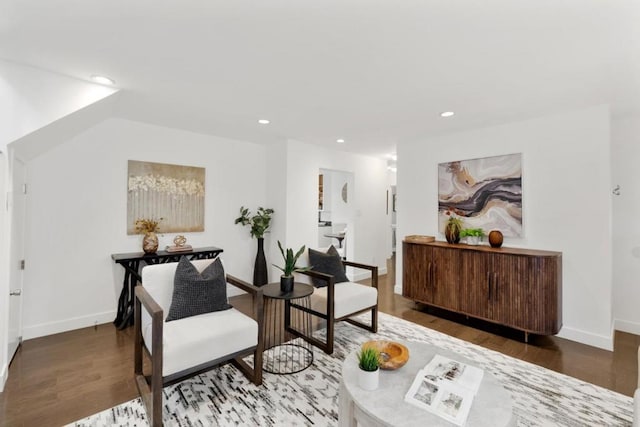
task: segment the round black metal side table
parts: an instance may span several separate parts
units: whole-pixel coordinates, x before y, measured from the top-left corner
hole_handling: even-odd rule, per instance
[[[290,374],[302,371],[310,366],[313,361],[313,353],[311,344],[299,337],[300,333],[310,335],[311,331],[311,315],[307,312],[291,307],[291,302],[308,309],[310,305],[310,297],[314,288],[310,285],[295,282],[292,292],[282,293],[279,282],[268,284],[262,287],[264,299],[265,321],[264,329],[265,349],[263,356],[263,371],[275,374]]]

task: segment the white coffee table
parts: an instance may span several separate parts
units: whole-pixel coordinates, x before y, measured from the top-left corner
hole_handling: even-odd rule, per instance
[[[357,350],[349,354],[343,363],[342,376],[339,394],[339,426],[438,426],[453,426],[455,425],[425,410],[405,402],[404,397],[419,370],[427,364],[436,353],[475,366],[473,362],[454,353],[427,344],[414,342],[401,342],[409,349],[410,357],[406,365],[395,371],[381,370],[378,389],[374,391],[365,391],[358,386],[357,377]],[[510,395],[493,375],[485,370],[481,384],[472,406],[465,426],[484,427],[515,426],[515,422]]]

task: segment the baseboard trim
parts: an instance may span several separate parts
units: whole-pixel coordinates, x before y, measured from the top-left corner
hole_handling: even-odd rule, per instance
[[[624,332],[630,333],[636,335],[640,335],[640,323],[636,322],[629,321],[617,319],[614,319],[614,329],[619,331]]]
[[[8,375],[8,363],[6,363],[2,366],[2,370],[0,372],[0,392],[3,392],[4,388]]]
[[[362,271],[356,274],[355,274],[352,280],[355,282],[362,280],[370,279],[371,278],[371,274],[369,271],[365,271],[359,270]],[[385,267],[379,267],[378,270],[378,275],[382,275],[387,273],[387,268]]]
[[[559,337],[606,350],[613,351],[613,332],[608,336],[596,334],[581,330],[565,326],[564,326],[557,335]]]
[[[570,340],[611,351],[613,351],[613,329],[609,336],[600,335],[564,326],[557,336]],[[640,335],[640,324],[634,324],[630,322],[625,322],[624,326],[628,326],[628,329],[621,329],[621,327],[616,327],[615,329]],[[396,285],[393,291],[397,294],[402,295],[402,289],[401,285]]]
[[[35,325],[23,327],[23,340],[35,338],[73,330],[110,322],[114,320],[116,316],[116,311],[114,310],[104,312],[52,322],[43,323]]]

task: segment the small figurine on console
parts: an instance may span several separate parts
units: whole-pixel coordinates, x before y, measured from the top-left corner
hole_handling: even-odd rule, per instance
[[[190,251],[192,250],[192,246],[186,244],[187,239],[182,235],[178,235],[173,239],[174,246],[167,246],[166,249],[167,252],[175,252]]]

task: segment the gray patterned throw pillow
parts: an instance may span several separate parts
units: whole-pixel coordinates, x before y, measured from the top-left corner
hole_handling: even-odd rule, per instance
[[[309,255],[309,264],[313,266],[312,270],[318,272],[334,276],[334,283],[347,282],[349,281],[345,273],[345,269],[342,263],[342,259],[336,248],[332,245],[326,253],[321,252],[310,248],[308,253]],[[327,286],[327,282],[321,279],[312,278],[312,282],[315,287],[323,287]]]
[[[225,273],[220,259],[215,260],[200,273],[196,268],[186,257],[182,255],[175,272],[173,293],[171,305],[165,322],[167,322],[210,312],[226,310],[232,308],[227,299]]]

